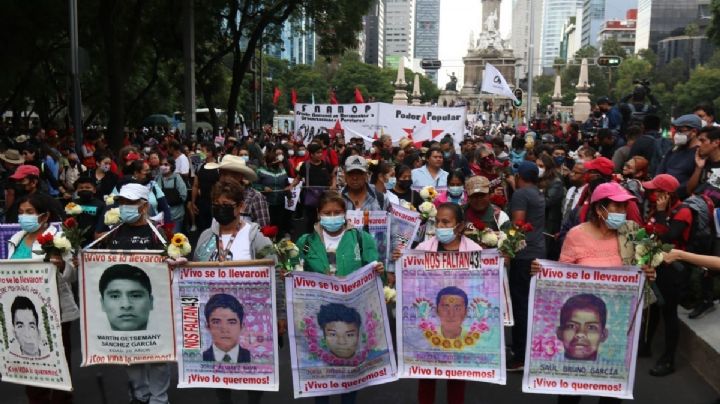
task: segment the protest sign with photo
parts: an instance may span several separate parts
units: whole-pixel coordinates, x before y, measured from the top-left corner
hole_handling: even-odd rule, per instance
[[[57,285],[57,271],[54,264],[33,260],[1,260],[0,268],[0,373],[4,382],[70,391],[72,386],[69,370],[64,351],[64,342],[62,338],[60,309]]]
[[[375,240],[380,262],[387,266],[388,249],[389,227],[390,223],[387,211],[375,211],[347,210],[346,217],[352,227],[368,232]]]
[[[291,189],[289,196],[284,196],[285,205],[285,209],[289,211],[295,211],[302,191],[303,180],[301,180],[296,186]],[[289,182],[292,183],[292,179],[289,179]]]
[[[176,301],[175,310],[177,342],[176,351],[178,362],[178,388],[205,387],[253,390],[278,391],[279,387],[276,316],[274,264],[272,260],[240,262],[193,262],[174,270],[173,291]]]
[[[397,307],[398,312],[397,327],[400,376],[410,378],[459,379],[506,384],[502,291],[502,274],[499,255],[494,250],[489,255],[485,251],[465,252],[433,252],[407,251],[397,263],[396,275],[398,284]]]
[[[528,332],[523,384],[523,391],[533,393],[603,396],[632,399],[640,321],[639,307],[644,283],[644,274],[635,267],[598,268],[581,266],[541,260],[542,270],[533,277],[530,290]]]
[[[332,395],[361,389],[367,386],[381,384],[397,380],[397,369],[392,345],[382,284],[374,271],[374,262],[343,278],[316,273],[296,272],[286,279],[286,288],[293,389],[295,398]]]
[[[82,366],[105,364],[127,364],[175,361],[175,332],[173,318],[171,283],[171,273],[160,251],[134,251],[84,250],[81,254],[82,263],[79,275],[79,283],[81,308]]]
[[[406,209],[398,205],[392,204],[390,214],[390,238],[388,244],[388,257],[392,257],[392,252],[399,248],[404,251],[405,249],[409,248],[413,241],[416,239],[421,221],[420,214],[416,211]],[[390,263],[385,267],[394,272],[395,263]]]

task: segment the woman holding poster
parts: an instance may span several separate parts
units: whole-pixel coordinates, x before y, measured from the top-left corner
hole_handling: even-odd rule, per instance
[[[315,231],[301,236],[296,244],[300,250],[300,259],[303,264],[305,271],[336,275],[340,277],[345,277],[364,266],[379,259],[375,241],[370,234],[362,230],[353,228],[346,223],[346,205],[344,200],[338,193],[330,191],[323,194],[319,201],[318,208],[319,221],[315,226]],[[356,402],[357,391],[341,394],[341,403],[346,404],[352,404]],[[315,397],[315,404],[322,404],[329,403],[330,396]],[[381,273],[385,270],[382,263],[376,263],[376,272]]]
[[[48,223],[49,214],[48,205],[43,198],[34,193],[21,198],[18,204],[18,220],[22,230],[13,235],[8,242],[8,257],[12,260],[45,258],[38,239],[41,235],[50,234],[55,238],[62,235],[55,227],[50,227]],[[71,348],[71,340],[70,336],[71,322],[79,318],[80,314],[71,289],[71,282],[76,280],[76,270],[72,265],[68,244],[67,253],[63,256],[56,255],[49,258],[57,267],[59,276],[57,280],[62,326],[62,336],[64,344],[66,361],[70,364]],[[26,356],[40,356],[42,348],[39,343],[32,343],[32,339],[39,339],[39,332],[35,333],[34,338],[31,332],[19,332],[18,320],[22,313],[29,313],[28,320],[22,330],[39,329],[37,312],[31,303],[13,311],[13,323],[17,339],[20,343],[20,352]],[[42,403],[49,402],[68,403],[72,402],[72,392],[30,386],[26,386],[26,393],[29,403]],[[36,349],[26,349],[31,346]],[[23,344],[24,340],[29,343]]]
[[[559,262],[596,267],[618,267],[632,264],[635,255],[634,244],[627,241],[627,232],[636,230],[638,226],[634,222],[626,220],[626,209],[628,201],[637,199],[614,181],[599,185],[592,193],[588,213],[588,221],[574,227],[569,231],[560,253]],[[558,331],[558,337],[562,339],[566,358],[574,361],[581,360],[596,360],[600,345],[608,338],[605,323],[607,312],[604,302],[592,294],[572,296],[564,305],[560,313],[562,331]],[[560,395],[557,400],[558,404],[576,404],[580,402],[581,396]],[[622,402],[619,398],[601,397],[598,403],[611,404]],[[576,342],[575,334],[580,334],[580,328],[585,335],[582,345]],[[534,261],[530,272],[534,275],[540,270],[539,263]],[[654,279],[654,270],[648,267],[645,272],[648,279]],[[574,317],[585,315],[587,321],[583,323]],[[563,328],[564,322],[573,323],[572,327]],[[580,323],[586,324],[577,328]]]
[[[437,252],[450,251],[468,252],[473,251],[481,251],[482,247],[463,235],[465,224],[460,206],[451,202],[447,202],[440,205],[437,209],[436,224],[437,222],[436,235],[417,246],[416,250]],[[467,300],[467,296],[460,289],[441,292],[442,296],[438,295],[438,314],[441,320],[441,333],[453,333],[461,324],[466,316],[454,316],[450,313],[444,313],[443,303],[451,304],[453,300],[459,300],[458,297]],[[465,380],[447,380],[447,404],[464,404]],[[433,404],[435,400],[436,381],[432,379],[420,379],[418,386],[418,403],[423,404]],[[443,336],[451,338],[448,334]]]

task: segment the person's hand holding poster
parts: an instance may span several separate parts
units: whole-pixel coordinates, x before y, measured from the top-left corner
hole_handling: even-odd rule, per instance
[[[635,369],[635,362],[640,321],[638,310],[644,277],[641,271],[634,267],[605,268],[587,267],[540,260],[542,270],[532,279],[530,297],[528,337],[523,384],[523,392],[548,393],[632,398]]]
[[[418,378],[474,380],[501,384],[505,383],[502,282],[500,258],[495,250],[489,254],[483,252],[430,252],[408,251],[397,263],[397,273],[399,289],[397,304],[398,312],[397,333],[398,337],[399,365],[401,377]]]
[[[397,380],[397,370],[392,345],[381,281],[374,272],[374,264],[360,269],[348,277],[342,278],[315,273],[297,272],[286,279],[289,334],[294,393],[295,398],[329,395],[362,389],[367,386],[385,383]]]

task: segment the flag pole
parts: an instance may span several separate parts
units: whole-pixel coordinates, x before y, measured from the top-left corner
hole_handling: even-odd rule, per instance
[[[529,41],[528,64],[528,92],[527,90],[528,98],[526,108],[526,117],[528,128],[531,119],[533,90],[534,61],[535,51],[534,32],[535,26],[534,28],[535,18],[534,1],[529,1],[529,12],[530,16],[529,33]]]

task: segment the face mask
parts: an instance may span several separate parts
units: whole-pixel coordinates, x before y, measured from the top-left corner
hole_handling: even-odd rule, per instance
[[[673,140],[674,144],[678,146],[686,145],[688,140],[688,138],[687,134],[680,132],[678,132],[674,135]]]
[[[305,156],[306,152],[305,150],[301,150],[299,151],[298,152],[298,156],[302,157]]]
[[[593,114],[594,117],[597,118],[601,118],[602,116],[602,112],[600,111],[595,111]]]
[[[647,200],[651,203],[653,204],[657,203],[658,198],[657,193],[653,192],[651,192],[648,196]]]
[[[38,220],[39,215],[29,214],[19,214],[18,217],[18,222],[20,225],[21,229],[29,233],[32,233],[36,231],[40,228],[40,224]]]
[[[406,190],[410,189],[410,188],[412,185],[412,180],[399,180],[397,183],[400,188]]]
[[[538,168],[539,172],[539,178],[542,178],[544,176],[545,172],[545,168]]]
[[[443,154],[444,158],[450,158],[452,156],[452,152],[444,152]]]
[[[371,154],[375,154],[377,153],[377,149],[374,147],[372,147],[370,152]]]
[[[102,171],[107,173],[108,172],[109,172],[111,167],[109,166],[111,165],[102,165],[101,168]]]
[[[462,195],[464,188],[463,186],[449,186],[448,189],[448,193],[454,197],[458,197]]]
[[[87,190],[77,191],[78,197],[79,199],[84,202],[90,201],[93,197],[94,193],[91,191]]]
[[[241,159],[246,163],[248,163],[249,159],[249,156],[240,156]]]
[[[160,173],[162,174],[166,174],[170,172],[170,167],[168,166],[160,166]]]
[[[218,223],[222,225],[226,225],[234,221],[236,216],[234,211],[235,207],[231,206],[219,205],[213,205],[212,210],[212,216]]]
[[[284,159],[284,155],[278,155],[277,154],[275,162],[276,161],[277,162],[282,162]]]
[[[563,165],[565,161],[565,157],[563,156],[556,156],[558,157],[554,157],[554,161],[557,166],[561,166]]]
[[[344,216],[320,216],[320,224],[326,231],[331,232],[336,232],[340,230],[345,224],[346,220]]]
[[[437,228],[436,231],[436,236],[439,242],[443,244],[447,244],[455,240],[456,236],[453,228]]]
[[[609,229],[618,230],[626,221],[626,213],[614,213],[609,212],[605,209],[607,213],[606,225],[607,225]]]
[[[288,152],[289,156],[294,156],[295,153],[294,150],[289,150]]]
[[[119,205],[119,209],[121,221],[125,223],[134,223],[138,221],[141,216],[139,210],[139,206],[133,205]]]
[[[701,127],[703,127],[703,128],[707,126],[707,122],[705,120],[701,120]]]
[[[17,197],[22,196],[27,194],[29,192],[26,190],[26,186],[27,185],[18,183],[14,185],[15,195]]]
[[[386,185],[385,183],[387,189],[393,189],[397,183],[396,177],[390,177],[386,183]]]

